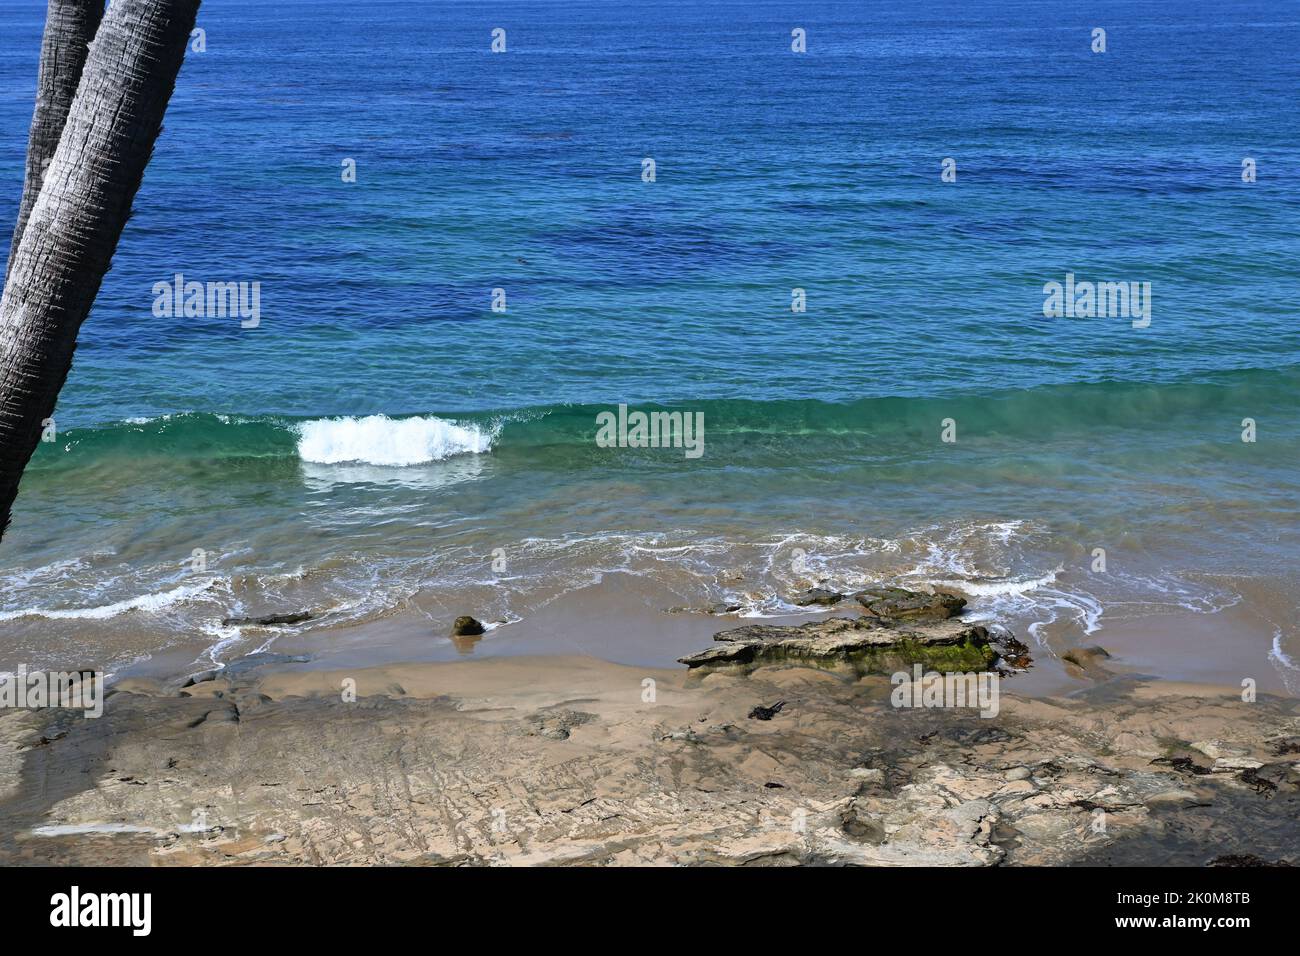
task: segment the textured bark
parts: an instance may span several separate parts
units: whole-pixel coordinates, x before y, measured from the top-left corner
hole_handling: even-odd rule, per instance
[[[43,421],[52,415],[59,392],[70,369],[78,332],[92,305],[115,250],[156,141],[197,14],[200,0],[113,0],[94,39],[60,141],[15,253],[0,305],[0,534],[7,525],[21,475],[40,438]]]
[[[38,76],[36,100],[27,151],[24,185],[6,269],[7,277],[24,228],[39,193],[46,169],[55,152],[88,55],[88,47],[98,29],[104,10],[104,0],[48,0]]]

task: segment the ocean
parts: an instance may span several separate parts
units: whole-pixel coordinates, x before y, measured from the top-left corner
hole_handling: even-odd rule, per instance
[[[442,654],[455,615],[500,622],[473,651],[491,655],[515,625],[616,573],[673,594],[673,605],[737,604],[746,618],[788,614],[793,593],[818,582],[846,590],[883,581],[941,585],[967,595],[971,611],[1031,637],[1043,658],[1147,624],[1174,635],[1170,675],[1212,643],[1233,649],[1215,677],[1299,694],[1300,333],[1295,302],[1300,269],[1300,7],[1289,3],[946,1],[931,3],[226,2],[203,6],[204,50],[188,54],[160,141],[56,411],[57,432],[32,459],[0,555],[0,666],[94,665],[118,673],[304,643],[325,655],[339,630],[400,621]],[[44,12],[39,0],[0,4],[0,223],[16,216]],[[703,414],[703,452],[598,445],[597,416],[619,407]],[[257,284],[257,319],[158,307],[178,273],[186,281]],[[1046,285],[1124,282],[1135,314],[1045,316]],[[309,609],[310,621],[273,628],[222,625],[223,618]],[[674,656],[651,641],[622,655],[664,664]]]

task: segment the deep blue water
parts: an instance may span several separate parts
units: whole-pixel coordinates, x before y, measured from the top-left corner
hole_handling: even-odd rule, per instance
[[[745,3],[228,2],[204,4],[207,53],[189,55],[132,221],[83,339],[59,413],[73,426],[182,411],[316,415],[448,411],[586,402],[915,395],[1109,379],[1146,382],[1296,363],[1300,342],[1295,316],[1300,168],[1300,5],[1279,2]],[[13,221],[44,4],[6,0],[0,18],[0,162],[10,173],[0,195],[0,221]],[[1083,278],[1152,281],[1154,321],[1138,335],[1122,321],[1044,321],[1042,284],[1070,270]],[[262,281],[262,327],[246,332],[229,320],[154,318],[151,287],[177,271],[195,279]],[[808,30],[808,53],[790,53],[791,27]],[[807,289],[808,313],[790,313],[791,288]],[[508,53],[488,51],[493,27],[507,29]],[[1090,52],[1092,27],[1107,29],[1108,53]],[[1259,182],[1241,183],[1240,160],[1257,159]],[[958,182],[940,182],[942,158],[958,160]],[[507,290],[507,314],[489,311],[493,287]],[[358,182],[341,183],[340,161],[357,160]],[[645,156],[658,164],[654,185],[639,178]]]
[[[1089,630],[1108,599],[1218,607],[1223,575],[1279,573],[1296,557],[1300,243],[1300,4],[1276,2],[615,3],[207,2],[200,14],[208,49],[188,56],[153,160],[55,415],[66,438],[38,452],[0,559],[10,585],[2,604],[22,647],[46,644],[67,619],[24,612],[128,606],[133,627],[192,628],[233,607],[288,601],[274,574],[322,579],[310,600],[366,613],[406,606],[431,588],[466,587],[493,546],[528,557],[519,580],[482,599],[505,613],[527,613],[531,598],[626,564],[644,542],[703,550],[674,568],[716,598],[726,568],[754,575],[759,605],[801,581],[771,572],[772,556],[804,534],[824,576],[846,582],[886,575],[1010,586],[1058,576],[1030,613],[1067,614]],[[16,212],[44,4],[0,0],[0,223]],[[622,401],[704,410],[712,438],[702,460],[594,449],[594,413]],[[1043,284],[1066,276],[1152,283],[1152,320],[1043,318]],[[261,282],[261,322],[155,316],[153,286],[179,272],[194,280]],[[431,421],[403,467],[390,467],[400,436],[376,424],[347,452],[300,443],[303,420],[382,413]],[[166,599],[166,617],[132,601],[180,588],[182,560],[198,545],[212,549],[218,591]],[[1133,557],[1123,587],[1078,579],[1097,541]],[[443,427],[454,419],[492,445],[475,453]],[[1261,422],[1257,446],[1238,440],[1243,417]],[[938,443],[943,418],[959,423],[955,446]],[[790,52],[793,27],[807,30],[807,53]],[[489,52],[493,28],[506,29],[507,53]],[[1092,28],[1107,30],[1107,53],[1090,51]],[[807,312],[791,312],[791,289],[806,290]],[[1241,181],[1244,157],[1257,161],[1258,182]],[[1216,576],[1214,588],[1195,590],[1186,575]],[[506,290],[507,311],[491,311],[492,289]],[[956,182],[939,177],[945,157],[957,160]],[[656,161],[656,182],[641,181],[645,157]]]

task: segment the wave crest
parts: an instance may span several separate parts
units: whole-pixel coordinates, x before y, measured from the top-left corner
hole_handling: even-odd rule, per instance
[[[352,462],[386,466],[409,466],[438,461],[460,454],[480,454],[490,451],[497,431],[472,424],[463,425],[433,416],[395,419],[379,414],[362,417],[344,417],[312,420],[298,423],[298,454],[303,461],[321,464],[334,464]]]

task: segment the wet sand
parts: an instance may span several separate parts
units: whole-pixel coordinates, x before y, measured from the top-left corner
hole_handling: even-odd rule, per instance
[[[310,656],[312,668],[356,668],[404,662],[429,662],[525,656],[582,655],[620,664],[674,668],[678,658],[708,645],[717,631],[754,623],[785,625],[855,615],[860,610],[849,600],[836,607],[779,617],[750,618],[681,607],[684,595],[658,582],[622,573],[610,573],[600,583],[565,593],[523,620],[495,627],[478,640],[454,641],[448,635],[450,621],[461,613],[474,613],[474,607],[409,608],[360,625],[295,629],[246,628],[248,639],[217,658],[223,663],[261,647],[276,653]],[[1128,619],[1116,613],[1096,634],[1085,635],[1076,627],[1045,627],[1039,645],[1018,625],[1011,631],[1030,644],[1035,667],[1015,677],[1009,689],[1030,696],[1067,694],[1087,686],[1090,682],[1060,660],[1071,648],[1101,645],[1112,655],[1106,667],[1116,673],[1240,687],[1243,678],[1252,678],[1259,693],[1300,694],[1300,671],[1290,677],[1269,661],[1276,626],[1255,610],[1257,603],[1243,602],[1210,614],[1178,611]],[[208,636],[197,636],[122,670],[121,676],[169,680],[213,665],[203,652]]]

